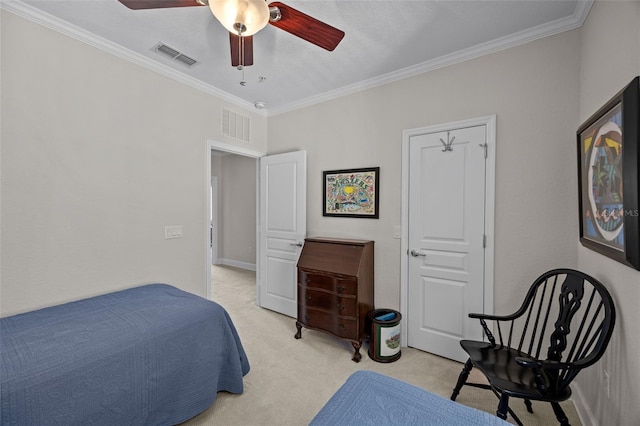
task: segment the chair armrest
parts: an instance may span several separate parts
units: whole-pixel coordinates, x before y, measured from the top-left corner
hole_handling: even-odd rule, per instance
[[[546,392],[550,386],[556,386],[555,382],[558,376],[560,370],[571,370],[576,369],[576,365],[562,362],[546,360],[539,360],[527,357],[516,357],[515,359],[516,363],[532,370],[537,387],[542,392]],[[548,371],[550,370],[555,371],[548,374],[543,374],[543,371]]]
[[[508,321],[512,320],[518,316],[514,315],[506,316],[491,315],[480,313],[469,313],[468,316],[473,319],[479,319],[481,325],[485,334],[491,345],[491,347],[495,347],[496,343],[495,338],[487,325],[486,320],[498,321]],[[502,345],[502,337],[500,334],[500,340]]]
[[[542,361],[537,360],[537,359],[525,357],[516,357],[515,359],[516,363],[525,367],[530,368],[535,368],[539,369],[543,368],[543,364]]]
[[[500,322],[503,321],[505,322],[512,321],[512,328],[513,326],[513,322],[523,314],[525,305],[518,310],[518,311],[510,315],[492,315],[480,313],[472,313],[468,314],[469,318],[475,319],[479,319],[484,332],[490,342],[492,347],[496,346],[495,338],[489,329],[486,323],[486,320],[496,321],[498,325],[499,338],[502,345],[503,341],[500,331]]]
[[[516,357],[515,359],[516,363],[525,367],[536,369],[549,370],[570,369],[575,367],[575,365],[555,361],[543,360],[537,360],[532,358],[524,357]]]
[[[489,328],[486,323],[485,319],[484,318],[480,318],[480,322],[484,332],[491,345],[491,347],[495,347],[496,345],[495,339]]]
[[[469,318],[478,319],[501,321],[509,321],[514,319],[518,317],[519,316],[515,314],[503,316],[497,315],[491,315],[480,313],[470,313],[468,314]]]
[[[548,388],[547,381],[543,376],[542,372],[545,368],[546,361],[541,361],[533,358],[525,357],[516,357],[515,359],[516,363],[532,370],[537,387],[541,392],[546,392]]]

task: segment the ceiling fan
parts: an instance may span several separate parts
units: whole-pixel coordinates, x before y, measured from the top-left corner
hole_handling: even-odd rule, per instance
[[[264,27],[268,23],[329,51],[333,51],[344,37],[344,32],[280,2],[274,2],[268,3],[264,0],[117,0],[124,5],[132,10],[201,6],[209,6],[213,14],[229,32],[230,36],[231,60],[233,66],[248,66],[253,64],[253,35]]]

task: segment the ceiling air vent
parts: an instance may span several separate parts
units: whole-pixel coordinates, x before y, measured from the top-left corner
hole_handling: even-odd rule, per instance
[[[222,134],[225,136],[247,142],[250,142],[250,121],[249,117],[244,116],[224,108],[222,114]]]
[[[192,67],[194,65],[198,63],[198,61],[165,44],[162,41],[152,48],[152,50],[175,61],[180,63],[188,67]]]

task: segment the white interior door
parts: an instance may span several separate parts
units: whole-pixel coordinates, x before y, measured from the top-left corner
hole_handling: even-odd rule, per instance
[[[409,139],[408,276],[408,345],[452,359],[464,362],[468,358],[458,343],[462,339],[482,339],[481,329],[477,322],[468,318],[469,312],[484,312],[485,180],[486,154],[486,125],[413,135]]]
[[[258,270],[259,290],[259,306],[293,317],[297,316],[297,262],[306,234],[306,150],[269,156],[260,158],[260,250]]]

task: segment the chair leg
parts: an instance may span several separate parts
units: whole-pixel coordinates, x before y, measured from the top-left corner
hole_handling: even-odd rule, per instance
[[[533,413],[532,404],[530,400],[529,399],[525,399],[524,402],[528,412],[531,413]]]
[[[506,407],[505,417],[506,413],[510,414],[512,418],[518,426],[524,426],[522,422],[513,410],[509,407],[508,406],[508,400],[509,396],[504,394],[501,394],[494,389],[491,389],[494,394],[500,401],[499,403],[497,415],[500,417],[499,410],[500,412],[501,406],[503,403]],[[505,399],[504,404],[503,402],[503,398]]]
[[[464,385],[470,373],[473,368],[473,364],[469,358],[465,364],[460,374],[456,385],[454,389],[450,399],[454,401],[457,397],[461,389]]]
[[[558,402],[551,402],[552,407],[557,419],[560,423],[563,426],[570,426],[568,419],[566,415]]]
[[[500,395],[500,399],[497,411],[497,416],[502,419],[505,420],[507,419],[507,414],[509,410],[508,405],[509,400],[509,396],[505,394]]]

